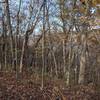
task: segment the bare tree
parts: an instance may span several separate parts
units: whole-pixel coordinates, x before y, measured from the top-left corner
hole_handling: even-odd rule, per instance
[[[10,37],[10,41],[11,53],[11,66],[13,67],[14,64],[13,59],[14,55],[13,48],[13,36],[12,31],[11,20],[10,15],[9,4],[8,0],[4,0],[5,4],[4,5],[6,18],[8,31]]]

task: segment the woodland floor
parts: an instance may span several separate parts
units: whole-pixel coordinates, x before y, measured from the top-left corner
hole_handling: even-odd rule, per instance
[[[0,100],[100,100],[100,92],[96,90],[96,88],[92,83],[87,86],[81,86],[83,85],[71,87],[66,87],[63,81],[64,80],[57,80],[45,79],[44,86],[43,90],[42,88],[41,90],[41,79],[36,75],[32,75],[34,76],[29,77],[25,75],[23,75],[23,78],[19,80],[16,80],[16,76],[15,73],[0,72]]]

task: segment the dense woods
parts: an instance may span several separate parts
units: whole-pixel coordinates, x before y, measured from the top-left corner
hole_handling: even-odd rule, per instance
[[[0,0],[0,100],[99,100],[100,98],[100,1],[98,0],[15,0],[17,1],[9,0]]]

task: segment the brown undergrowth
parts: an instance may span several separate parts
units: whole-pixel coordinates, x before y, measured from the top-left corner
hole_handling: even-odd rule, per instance
[[[95,87],[92,83],[86,86],[81,85],[70,87],[68,87],[65,85],[63,80],[53,79],[49,80],[51,79],[46,78],[44,82],[44,87],[41,91],[41,80],[38,76],[38,80],[34,75],[32,77],[28,77],[24,75],[23,75],[22,79],[18,80],[16,80],[16,76],[15,73],[1,72],[0,73],[0,100],[100,100],[100,95],[99,91],[97,91]]]

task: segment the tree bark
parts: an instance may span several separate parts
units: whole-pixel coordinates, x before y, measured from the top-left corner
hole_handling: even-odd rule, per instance
[[[80,84],[84,84],[85,82],[85,75],[86,61],[86,38],[85,34],[82,34],[81,39],[83,45],[83,49],[81,53],[80,61],[80,65],[79,78],[78,83]]]
[[[11,63],[12,69],[14,65],[13,58],[14,54],[13,49],[13,40],[12,29],[10,16],[9,5],[9,4],[8,0],[5,0],[5,9],[6,19],[8,27],[8,30],[10,38],[10,42],[11,54]]]

